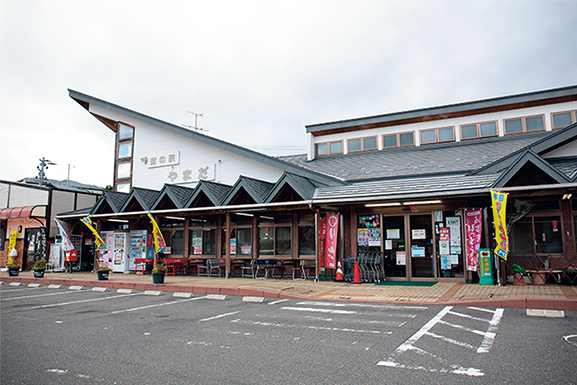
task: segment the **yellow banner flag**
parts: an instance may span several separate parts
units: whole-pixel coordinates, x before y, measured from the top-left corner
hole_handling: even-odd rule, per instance
[[[491,196],[493,211],[493,218],[497,245],[494,251],[496,254],[505,260],[507,260],[508,248],[508,241],[506,225],[506,213],[507,193],[500,193],[495,191],[491,191]]]
[[[155,247],[155,252],[158,253],[160,252],[165,253],[166,251],[166,244],[163,236],[157,223],[153,217],[149,212],[148,215],[151,221],[153,228],[153,235]]]
[[[91,231],[95,236],[95,242],[99,251],[104,253],[108,251],[108,249],[105,243],[96,230],[93,226],[92,222],[90,218],[91,217],[86,217],[80,220],[91,230]]]

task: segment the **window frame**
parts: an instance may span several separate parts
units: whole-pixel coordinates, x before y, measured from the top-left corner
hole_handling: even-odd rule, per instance
[[[475,123],[463,124],[459,126],[460,140],[463,141],[478,139],[484,138],[495,137],[499,136],[499,127],[498,122],[497,120],[494,120],[490,121],[486,121]],[[481,132],[481,126],[485,124],[489,124],[490,123],[495,123],[496,133],[491,135],[485,135],[483,136]],[[476,136],[474,137],[463,138],[463,127],[468,127],[471,126],[476,126]]]
[[[344,152],[344,145],[343,140],[334,140],[336,141],[331,141],[315,143],[315,157],[321,157],[335,155],[343,154]],[[341,144],[341,152],[336,153],[338,152],[332,153],[331,150],[331,144],[336,143],[340,142]],[[327,154],[318,155],[318,146],[320,146],[321,145],[326,145],[327,147]]]
[[[218,238],[217,233],[218,227],[218,223],[216,218],[209,218],[214,220],[212,221],[208,220],[203,217],[198,218],[188,218],[188,241],[189,239],[188,255],[196,258],[211,257],[216,258],[218,254]],[[205,244],[204,239],[204,231],[212,231],[214,235],[214,254],[205,254],[204,251]],[[193,230],[202,230],[202,239],[201,254],[194,254]]]
[[[538,114],[534,115],[531,115],[519,117],[504,119],[502,120],[503,128],[503,132],[504,136],[511,135],[515,135],[528,133],[541,132],[546,131],[545,114]],[[537,117],[542,117],[543,129],[527,131],[526,127],[526,120],[530,118],[534,118]],[[510,121],[518,120],[521,119],[522,130],[521,132],[507,133],[507,122]]]
[[[115,158],[114,181],[114,191],[120,191],[118,187],[128,185],[128,191],[130,191],[132,187],[133,174],[134,170],[134,165],[133,161],[134,157],[134,143],[136,127],[132,125],[122,122],[118,122],[116,126],[116,147]],[[127,177],[119,177],[118,169],[121,164],[125,164],[130,162],[130,175]],[[126,156],[120,157],[120,146],[125,145],[130,143],[130,153]],[[122,126],[129,128],[131,131],[132,135],[128,137],[120,138],[121,130]]]
[[[407,132],[402,132],[386,134],[381,135],[382,144],[382,148],[385,149],[397,148],[408,147],[414,147],[415,145],[415,132],[413,131],[405,131]],[[401,135],[405,135],[406,134],[411,134],[413,138],[413,143],[409,145],[401,145]],[[394,146],[385,146],[385,137],[390,137],[395,135],[396,139],[396,145]]]
[[[566,110],[568,111],[563,111],[555,112],[550,114],[550,118],[551,126],[552,130],[558,130],[564,128],[568,126],[559,127],[555,127],[554,124],[554,116],[557,115],[565,114],[569,113],[571,117],[571,122],[569,125],[575,124],[577,121],[577,111],[573,110]]]
[[[293,255],[292,239],[293,235],[293,225],[292,214],[290,217],[290,222],[277,222],[282,216],[281,214],[280,216],[276,216],[270,221],[262,221],[263,216],[259,217],[257,228],[258,236],[257,235],[258,241],[256,253],[257,257],[263,257],[280,258],[289,256],[291,259]],[[277,229],[284,228],[288,229],[290,234],[289,249],[290,250],[289,254],[277,254]],[[261,230],[266,228],[271,229],[272,239],[272,247],[273,254],[261,254]]]
[[[347,153],[355,153],[369,151],[374,151],[378,150],[379,145],[378,141],[378,137],[379,136],[376,135],[372,136],[362,137],[347,139]],[[373,138],[375,139],[376,147],[372,149],[365,149],[365,140],[367,139],[371,139]],[[350,150],[350,141],[360,140],[361,148],[360,150],[356,150],[354,151]]]
[[[427,129],[419,130],[419,144],[422,145],[426,145],[438,143],[447,143],[454,142],[456,141],[455,134],[455,126],[448,126],[444,127],[439,127],[431,129]],[[444,130],[447,129],[452,129],[453,139],[449,140],[439,140],[439,130]],[[426,132],[430,132],[432,131],[436,132],[435,133],[435,141],[433,142],[429,142],[423,143],[422,140],[422,133]]]

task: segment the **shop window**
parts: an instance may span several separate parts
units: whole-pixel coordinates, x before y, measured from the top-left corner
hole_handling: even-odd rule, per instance
[[[538,116],[526,117],[504,120],[505,134],[514,134],[519,133],[540,131],[544,130],[544,115]]]
[[[563,253],[561,221],[560,216],[554,215],[544,216],[532,215],[523,218],[515,223],[512,227],[511,234],[511,254],[548,254]]]
[[[399,133],[387,135],[383,135],[383,148],[390,148],[410,146],[414,146],[414,135],[413,131],[408,133]]]
[[[278,215],[274,217],[262,216],[259,219],[259,255],[291,255],[292,251],[291,246],[292,242],[291,223],[291,215]]]
[[[445,142],[454,141],[454,127],[446,127],[444,128],[440,128],[420,131],[420,143],[423,144],[438,143]]]
[[[341,154],[343,153],[343,142],[341,141],[337,141],[333,142],[321,143],[315,144],[315,152],[316,156],[332,155]]]
[[[575,118],[576,111],[569,111],[567,112],[561,112],[552,114],[552,128],[555,129],[560,129],[575,123],[576,119]]]
[[[252,228],[239,228],[231,230],[231,255],[242,256],[250,256],[252,253]]]
[[[189,233],[189,254],[192,255],[216,256],[216,226],[217,222],[215,217],[204,217],[202,218],[194,218],[190,219],[189,224],[190,228]]]
[[[353,139],[348,140],[348,151],[349,153],[353,152],[368,151],[377,149],[377,136],[373,137],[369,137],[365,138]]]
[[[162,229],[162,233],[166,243],[167,247],[170,247],[170,255],[183,255],[184,249],[184,230]]]
[[[298,253],[300,256],[309,255],[315,255],[316,234],[315,227],[315,218],[314,214],[299,214],[298,238],[299,242],[299,249]]]
[[[6,238],[6,222],[0,222],[0,250],[4,250],[4,246]]]
[[[462,140],[493,136],[497,135],[497,122],[486,122],[484,123],[480,123],[461,126],[461,138]]]

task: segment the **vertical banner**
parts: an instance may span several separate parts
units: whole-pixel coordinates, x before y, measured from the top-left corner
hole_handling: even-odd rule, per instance
[[[325,263],[327,268],[336,269],[336,253],[338,232],[339,214],[326,214],[326,261]]]
[[[164,253],[167,251],[166,246],[166,244],[163,236],[157,223],[149,212],[148,215],[151,221],[153,229],[153,237],[154,241],[155,251],[157,253],[161,252]]]
[[[326,268],[326,218],[321,218],[320,221],[320,227],[321,231],[320,240],[320,259],[319,264],[322,269]]]
[[[482,231],[482,213],[480,209],[475,210],[465,210],[465,216],[467,259],[467,270],[478,271],[479,265],[479,253]]]
[[[495,254],[507,261],[508,245],[508,240],[506,226],[506,213],[507,193],[500,193],[495,191],[491,191],[491,198],[493,210],[493,218],[495,230],[497,247],[494,249]]]
[[[13,254],[16,254],[12,252],[16,247],[17,233],[18,235],[17,230],[10,230],[9,241],[8,254],[7,261],[7,265],[10,265],[14,263],[12,259]]]
[[[96,230],[93,226],[90,217],[86,217],[80,220],[91,230],[91,231],[94,235],[97,248],[100,252],[105,252],[108,250],[106,245]]]
[[[69,237],[68,235],[59,221],[54,218],[54,220],[58,228],[62,241],[62,248],[64,251],[68,251],[73,250],[75,249],[71,242]]]
[[[38,259],[42,259],[46,260],[47,246],[47,228],[45,227],[41,227],[39,231],[37,233],[37,240],[36,238],[37,246],[37,254],[36,254]]]

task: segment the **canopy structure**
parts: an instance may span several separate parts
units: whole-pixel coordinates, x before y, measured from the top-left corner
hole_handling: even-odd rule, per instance
[[[19,219],[23,219],[46,218],[46,213],[47,205],[36,205],[32,206],[28,206],[8,208],[0,209],[0,220]]]

